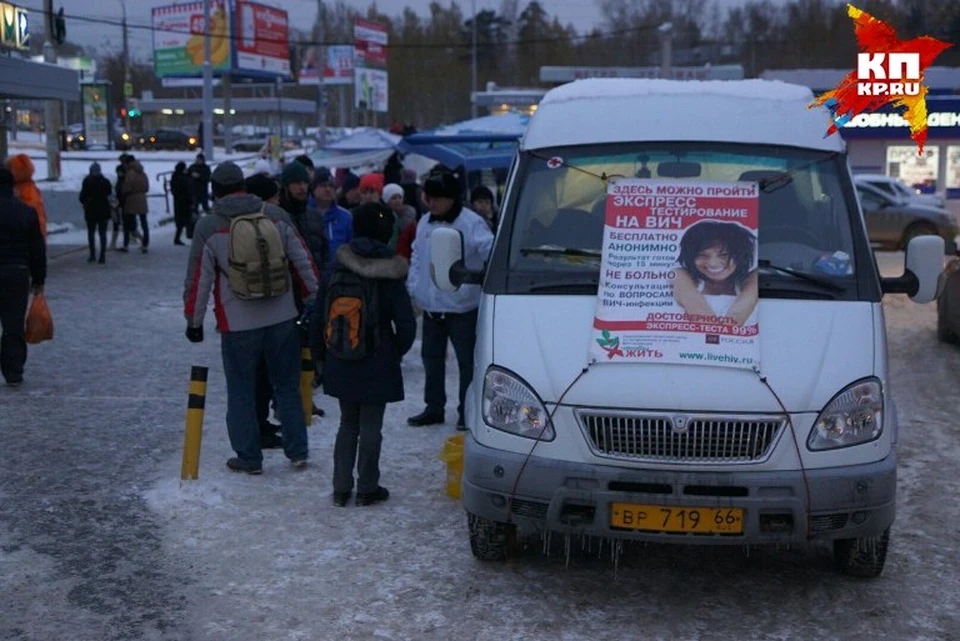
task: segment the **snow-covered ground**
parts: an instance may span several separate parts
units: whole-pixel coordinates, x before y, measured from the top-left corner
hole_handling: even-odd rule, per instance
[[[901,420],[899,510],[886,571],[878,580],[858,581],[834,573],[824,548],[744,551],[738,548],[648,546],[628,549],[616,567],[607,548],[546,557],[534,554],[499,564],[480,563],[470,555],[463,508],[444,493],[446,467],[437,457],[453,425],[411,429],[404,420],[422,408],[423,377],[417,344],[403,362],[407,399],[387,408],[381,478],[393,495],[384,505],[339,509],[330,504],[332,451],[338,417],[336,402],[318,393],[315,401],[328,412],[310,428],[311,463],[305,471],[294,471],[279,451],[267,450],[262,477],[229,473],[224,464],[231,453],[225,429],[225,391],[217,336],[208,317],[206,341],[194,346],[183,337],[181,291],[187,248],[172,246],[170,227],[158,229],[149,255],[108,253],[107,265],[87,264],[82,252],[52,260],[47,292],[57,325],[55,341],[32,347],[23,388],[0,388],[0,430],[5,445],[0,487],[0,639],[7,641],[229,641],[507,640],[610,641],[622,639],[786,641],[831,640],[956,641],[960,630],[960,551],[955,544],[960,515],[956,464],[960,451],[957,421],[960,350],[936,342],[934,305],[917,306],[898,295],[884,299],[893,382]],[[179,481],[188,373],[192,364],[210,367],[198,481]],[[880,254],[881,268],[890,275],[902,267],[902,254]],[[448,363],[448,395],[455,390],[452,358]]]

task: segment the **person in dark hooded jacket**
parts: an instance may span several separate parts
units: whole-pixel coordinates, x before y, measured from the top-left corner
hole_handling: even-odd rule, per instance
[[[379,484],[383,418],[387,403],[400,401],[404,399],[401,359],[413,344],[416,328],[411,302],[404,283],[408,269],[407,262],[394,254],[386,245],[393,233],[394,215],[383,203],[365,203],[353,212],[353,240],[337,249],[333,269],[351,271],[366,279],[375,279],[380,337],[379,345],[371,355],[359,360],[343,360],[328,351],[324,362],[324,389],[326,394],[339,400],[341,419],[334,452],[333,504],[342,507],[347,504],[354,486],[353,466],[357,468],[356,505],[369,505],[387,500],[390,492]]]
[[[95,241],[95,236],[99,234],[100,242],[99,264],[105,264],[106,239],[108,223],[111,219],[112,210],[110,199],[113,189],[109,180],[102,175],[101,166],[95,162],[90,165],[89,174],[83,179],[79,199],[84,209],[84,214],[88,232],[89,255],[88,262],[93,262],[97,260]]]
[[[192,239],[195,223],[192,209],[191,178],[187,172],[186,163],[180,160],[176,165],[170,180],[170,190],[174,203],[174,220],[176,227],[174,245],[186,245],[181,239],[181,233],[186,232],[187,239]]]

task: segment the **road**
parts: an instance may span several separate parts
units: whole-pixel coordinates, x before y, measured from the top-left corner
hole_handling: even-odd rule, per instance
[[[554,639],[843,640],[879,639],[947,641],[960,639],[960,552],[956,543],[960,516],[958,388],[960,349],[936,342],[934,306],[916,306],[900,295],[885,299],[892,378],[901,422],[899,511],[885,572],[878,580],[857,580],[833,573],[828,548],[757,550],[651,546],[627,549],[616,568],[607,553],[525,557],[499,565],[480,564],[470,556],[462,510],[438,491],[444,476],[434,453],[451,432],[389,428],[383,466],[397,497],[377,508],[337,510],[329,505],[329,454],[333,429],[313,426],[310,439],[316,456],[307,472],[296,476],[277,456],[267,458],[264,477],[240,477],[224,471],[223,387],[215,338],[193,347],[184,340],[179,298],[186,252],[160,231],[149,255],[109,253],[107,266],[87,265],[84,252],[62,254],[51,262],[48,294],[57,325],[55,341],[32,348],[23,389],[0,388],[0,425],[5,453],[0,480],[0,641],[168,641],[374,639]],[[201,360],[211,364],[201,480],[187,489],[177,485],[189,366]],[[407,361],[408,401],[389,415],[392,424],[420,406],[416,357]],[[880,262],[888,270],[899,255],[887,255]]]

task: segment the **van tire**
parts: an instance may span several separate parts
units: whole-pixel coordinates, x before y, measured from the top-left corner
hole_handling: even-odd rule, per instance
[[[888,527],[880,536],[835,540],[833,544],[833,558],[835,568],[841,572],[848,575],[863,578],[874,578],[879,577],[883,570],[889,545],[890,531]]]
[[[905,250],[912,239],[918,236],[927,235],[931,235],[938,236],[938,229],[933,224],[926,222],[915,222],[908,226],[903,235],[900,245],[900,250]]]
[[[483,561],[505,561],[508,556],[508,550],[516,534],[515,525],[498,522],[483,518],[467,511],[467,517],[469,532],[471,551],[476,558]]]

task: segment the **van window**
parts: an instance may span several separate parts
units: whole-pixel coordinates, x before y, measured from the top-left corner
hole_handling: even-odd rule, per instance
[[[857,210],[851,212],[844,195],[845,166],[836,153],[769,146],[695,143],[658,143],[529,151],[515,204],[508,263],[510,272],[532,270],[557,274],[599,270],[604,222],[607,179],[614,176],[697,181],[763,181],[759,199],[759,258],[762,263],[840,281],[852,281],[857,271],[851,222],[859,217]],[[848,261],[840,271],[834,262],[827,272],[817,267],[818,261],[842,251]]]

